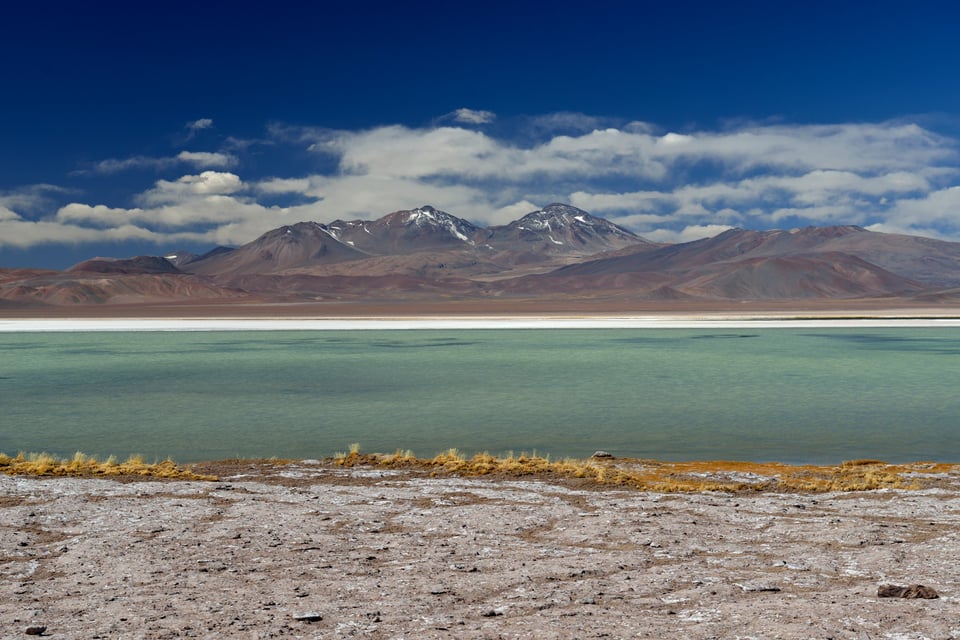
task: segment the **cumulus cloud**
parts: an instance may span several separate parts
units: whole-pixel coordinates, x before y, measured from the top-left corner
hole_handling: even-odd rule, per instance
[[[266,230],[302,220],[332,221],[337,218],[375,218],[394,210],[428,203],[480,224],[502,224],[551,202],[565,202],[610,219],[654,240],[676,242],[712,235],[733,226],[765,228],[811,224],[862,224],[871,228],[925,231],[960,240],[958,142],[912,123],[897,122],[804,125],[739,123],[719,130],[666,131],[651,123],[616,121],[579,114],[553,114],[517,120],[509,136],[468,126],[492,121],[494,114],[462,108],[425,127],[386,125],[357,131],[272,124],[267,131],[270,154],[287,153],[279,165],[292,167],[286,174],[258,175],[243,163],[248,154],[184,150],[169,159],[144,156],[101,161],[88,170],[106,175],[143,167],[170,173],[188,168],[188,175],[167,175],[130,196],[128,204],[66,202],[43,220],[96,233],[119,229],[141,229],[157,238],[188,238],[230,244],[247,242]],[[0,221],[24,222],[26,195],[0,194]]]
[[[5,246],[23,249],[41,245],[70,244],[92,242],[137,240],[162,243],[166,238],[161,234],[128,224],[107,228],[94,228],[50,220],[35,221],[18,219],[14,220],[0,219],[0,247]]]
[[[946,188],[929,192],[919,197],[900,199],[890,205],[887,223],[907,233],[912,229],[937,229],[936,237],[947,237],[960,239],[960,186],[951,186]]]
[[[227,172],[212,171],[205,171],[198,175],[185,175],[174,181],[158,180],[153,188],[143,193],[138,199],[140,203],[148,206],[157,204],[181,201],[192,197],[231,194],[241,190],[244,186],[238,175]]]

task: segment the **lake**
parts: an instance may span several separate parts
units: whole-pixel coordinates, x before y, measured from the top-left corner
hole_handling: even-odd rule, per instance
[[[399,448],[427,457],[454,446],[464,452],[529,453],[584,457],[600,449],[622,456],[669,460],[726,459],[828,464],[853,459],[960,461],[960,327],[863,328],[773,327],[673,329],[447,329],[350,331],[0,332],[0,452],[43,451],[65,456],[79,450],[96,456],[142,454],[149,460],[171,457],[180,462],[239,457],[325,458],[358,442],[364,451],[391,452]]]

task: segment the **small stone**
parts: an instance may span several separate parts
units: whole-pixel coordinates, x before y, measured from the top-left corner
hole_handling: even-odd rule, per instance
[[[592,454],[591,458],[612,458],[614,457],[611,453],[602,450],[598,450]]]
[[[911,599],[935,599],[939,598],[938,593],[932,588],[918,584],[914,584],[907,586],[900,586],[888,584],[883,584],[878,589],[877,597],[891,597]]]
[[[781,588],[777,586],[763,583],[747,583],[745,584],[737,584],[744,592],[780,592]]]
[[[40,636],[44,634],[47,628],[46,626],[30,626],[25,629],[25,635],[31,635]]]
[[[293,616],[295,620],[305,622],[316,622],[320,621],[324,618],[320,613],[314,612],[308,612],[304,613],[300,613]]]

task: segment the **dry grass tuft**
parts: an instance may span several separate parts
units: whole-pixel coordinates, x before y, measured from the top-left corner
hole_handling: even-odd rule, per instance
[[[215,481],[217,476],[198,474],[179,466],[169,459],[161,462],[148,463],[140,456],[132,456],[123,462],[119,462],[112,456],[103,461],[79,452],[68,458],[59,458],[47,453],[19,453],[15,458],[0,452],[0,473],[11,475],[52,476],[109,477],[142,477],[171,479]]]
[[[758,491],[815,493],[888,489],[920,489],[919,480],[910,476],[920,471],[927,473],[957,473],[956,466],[924,463],[894,465],[874,460],[855,460],[836,465],[797,465],[728,461],[669,462],[615,458],[551,461],[548,457],[524,454],[497,457],[485,452],[469,457],[453,448],[430,458],[416,458],[410,450],[386,454],[361,454],[355,444],[349,454],[339,454],[333,459],[336,464],[349,467],[361,465],[426,469],[434,475],[445,473],[466,476],[549,476],[582,480],[600,485],[625,487],[664,493],[689,492],[754,492]]]

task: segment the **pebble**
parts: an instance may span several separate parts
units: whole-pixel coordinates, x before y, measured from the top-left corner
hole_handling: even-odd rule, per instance
[[[303,613],[298,613],[293,616],[295,620],[305,622],[314,622],[321,621],[323,618],[322,614],[315,612],[307,612]]]

